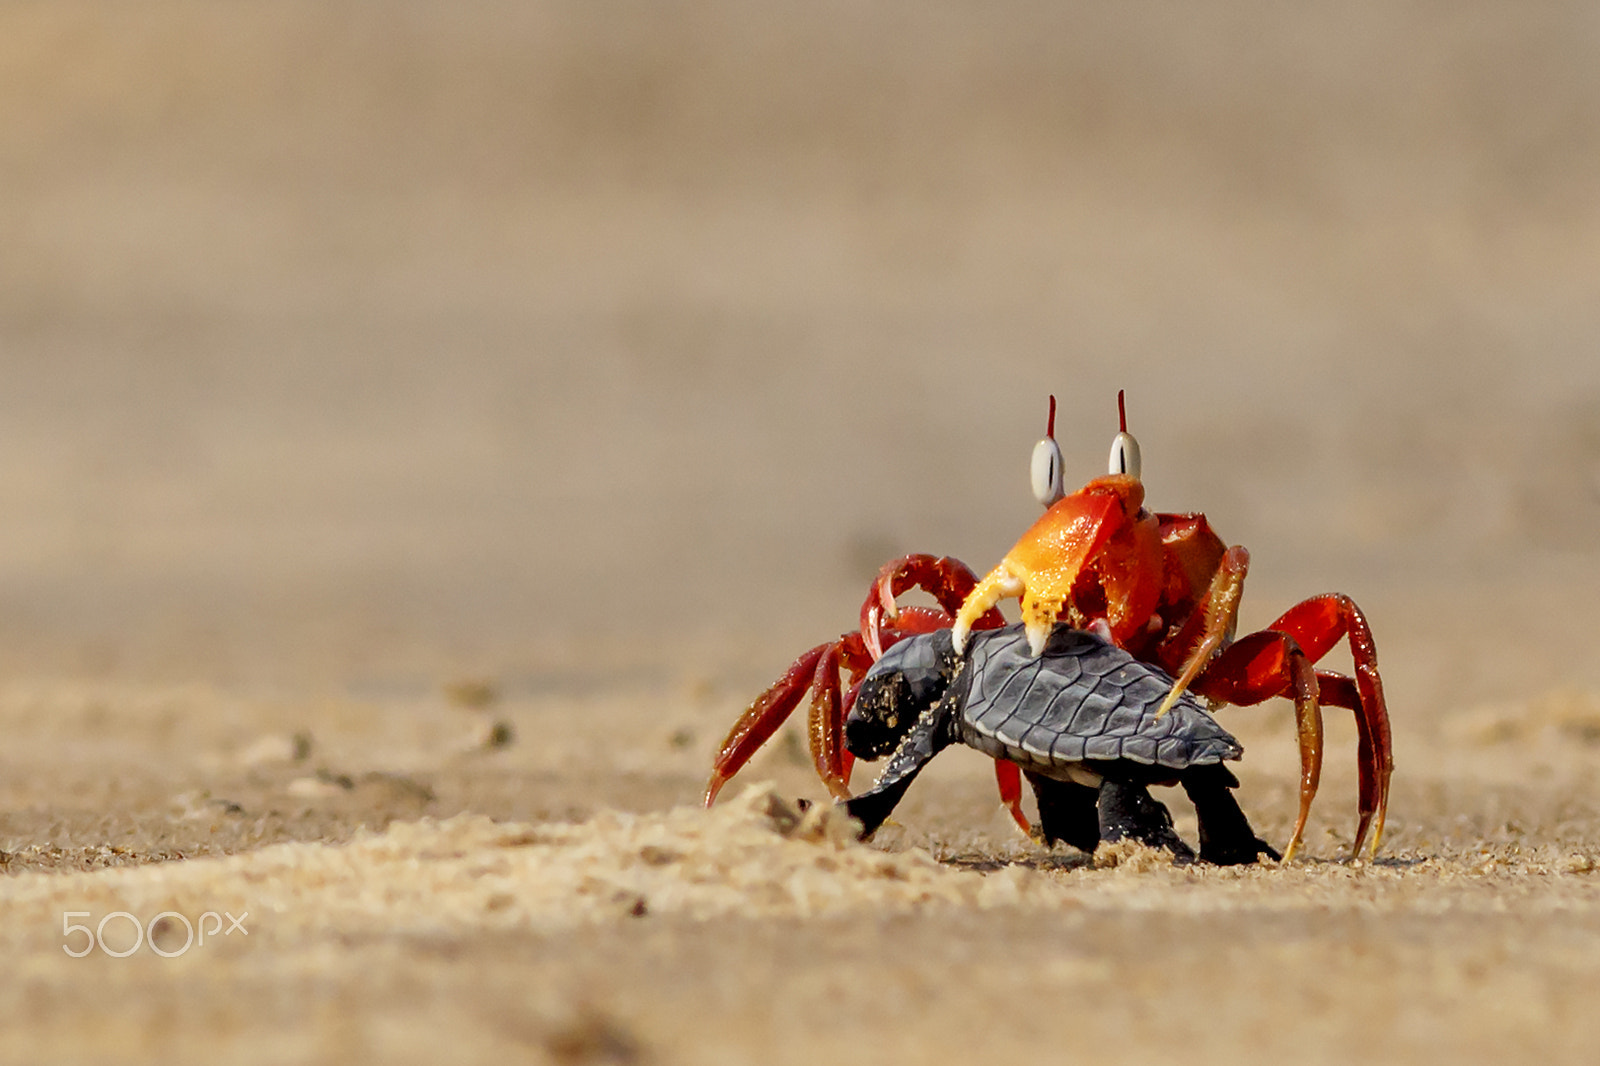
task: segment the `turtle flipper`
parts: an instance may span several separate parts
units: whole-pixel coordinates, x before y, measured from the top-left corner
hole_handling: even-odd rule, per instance
[[[1165,848],[1172,853],[1175,862],[1184,863],[1194,861],[1194,851],[1175,833],[1171,815],[1165,805],[1154,799],[1144,784],[1107,778],[1102,781],[1098,794],[1098,811],[1100,839],[1108,844],[1129,838],[1152,848]]]
[[[1255,834],[1232,792],[1239,782],[1228,768],[1220,764],[1190,767],[1182,777],[1182,785],[1195,807],[1199,823],[1200,861],[1218,865],[1254,864],[1260,855],[1266,855],[1276,861],[1281,860],[1280,854]]]
[[[1027,777],[1035,795],[1039,814],[1038,836],[1046,846],[1060,840],[1084,852],[1093,853],[1100,840],[1100,826],[1097,808],[1097,789],[1086,785],[1052,779],[1033,772],[1026,772]]]
[[[872,788],[844,802],[847,813],[862,824],[861,838],[866,839],[883,824],[922,768],[939,752],[956,740],[953,724],[954,711],[947,700],[941,699],[921,715],[895,751],[881,776]]]

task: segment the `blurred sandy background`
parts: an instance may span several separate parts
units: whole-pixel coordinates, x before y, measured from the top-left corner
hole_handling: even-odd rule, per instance
[[[1054,391],[1070,484],[1100,473],[1123,387],[1155,508],[1201,511],[1253,557],[1244,623],[1259,627],[1301,596],[1337,588],[1366,607],[1380,645],[1399,747],[1393,846],[1416,861],[1477,846],[1600,848],[1594,596],[1600,572],[1600,16],[1590,4],[1277,5],[836,3],[217,3],[0,5],[0,512],[0,847],[44,865],[88,866],[111,835],[138,861],[292,839],[346,839],[358,826],[463,811],[529,821],[692,802],[717,734],[794,653],[848,626],[876,565],[906,550],[953,554],[987,569],[1034,516],[1024,466]],[[1250,745],[1258,821],[1283,836],[1294,772],[1285,714],[1269,709],[1229,719]],[[482,679],[518,732],[511,750],[450,763],[466,725],[440,687]],[[1337,722],[1319,828],[1348,834],[1350,728]],[[681,1060],[685,1049],[623,1009],[636,1035],[585,1053]],[[224,796],[256,820],[203,833],[169,813]],[[940,813],[953,826],[986,802],[979,766]],[[43,1000],[14,1001],[13,1024],[53,999],[81,970],[39,971]],[[1600,909],[1583,886],[1561,903],[1600,944]],[[751,960],[686,958],[668,937],[659,964],[735,971]],[[139,1047],[168,1058],[206,1046],[179,1027]],[[301,731],[317,734],[304,766],[270,746]],[[1582,1043],[1581,1010],[1544,1046],[1551,1054]],[[774,758],[759,769],[803,788],[804,770]],[[15,933],[60,964],[48,930]],[[982,820],[976,848],[997,847],[1005,827]],[[757,1025],[731,1059],[771,1043]],[[864,1022],[860,1051],[895,1030]]]

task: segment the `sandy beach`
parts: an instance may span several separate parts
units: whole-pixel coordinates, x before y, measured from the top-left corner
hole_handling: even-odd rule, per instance
[[[210,3],[18,3],[0,9],[0,946],[0,1060],[246,1063],[522,1059],[557,1063],[1022,1062],[1588,1062],[1600,1037],[1600,696],[1594,592],[1600,585],[1600,24],[1585,5],[1162,6],[649,3]],[[852,626],[869,577],[892,555],[926,550],[988,569],[1036,515],[1025,472],[1053,392],[1069,486],[1101,473],[1124,388],[1152,508],[1200,512],[1253,559],[1240,624],[1258,629],[1305,595],[1347,592],[1371,618],[1393,718],[1396,765],[1385,846],[1375,862],[1346,861],[1356,821],[1354,725],[1330,712],[1327,766],[1301,859],[1287,866],[1173,868],[1152,854],[1041,849],[1010,826],[976,752],[942,755],[870,845],[793,806],[824,795],[792,725],[705,812],[697,806],[716,744],[743,707],[801,651]],[[1291,707],[1278,701],[1217,715],[1245,746],[1239,800],[1269,842],[1289,837],[1298,771]],[[1195,838],[1193,811],[1169,791],[1180,834]]]

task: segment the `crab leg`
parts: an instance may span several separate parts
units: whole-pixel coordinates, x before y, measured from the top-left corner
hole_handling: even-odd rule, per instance
[[[1171,690],[1156,713],[1157,720],[1171,708],[1234,632],[1238,608],[1249,563],[1249,552],[1241,546],[1232,546],[1225,552],[1199,610],[1192,613],[1189,621],[1169,645],[1194,648],[1185,659]]]
[[[837,641],[816,646],[802,654],[777,681],[755,699],[736,721],[720,747],[713,763],[713,770],[704,794],[704,806],[711,806],[722,786],[744,766],[752,756],[779,728],[799,703],[808,686],[818,674],[817,665],[826,653],[837,648]]]
[[[1358,853],[1366,832],[1376,813],[1386,809],[1388,776],[1381,766],[1371,726],[1366,715],[1362,713],[1362,703],[1354,680],[1348,676],[1318,669],[1317,674],[1322,703],[1326,706],[1336,706],[1354,710],[1358,736],[1358,797],[1360,817],[1353,854]],[[1372,845],[1375,854],[1382,835],[1382,820],[1380,816]]]
[[[845,785],[842,761],[842,712],[838,685],[829,681],[837,678],[840,664],[838,644],[828,646],[819,660],[811,690],[813,694],[808,715],[808,733],[814,764],[821,780],[836,800],[847,799],[850,793]]]
[[[1334,687],[1339,699],[1327,702],[1356,711],[1360,742],[1361,774],[1361,819],[1354,850],[1359,853],[1369,822],[1373,831],[1372,855],[1376,855],[1382,836],[1393,764],[1391,732],[1374,642],[1368,622],[1355,602],[1343,594],[1327,594],[1304,600],[1286,612],[1268,628],[1291,635],[1315,662],[1343,638],[1348,637],[1354,668],[1354,694],[1347,691],[1351,679],[1341,678],[1345,685]]]
[[[885,624],[890,623],[903,634],[927,632],[950,625],[951,618],[977,583],[977,577],[965,564],[951,557],[936,557],[926,554],[912,554],[890,561],[881,568],[869,591],[860,611],[860,631],[874,662],[889,644],[884,639]],[[921,588],[932,596],[942,609],[898,607],[896,596],[912,588]],[[995,628],[1005,623],[998,611],[991,611],[975,623],[975,628]],[[928,616],[919,620],[919,614]]]
[[[1284,862],[1291,860],[1300,846],[1312,803],[1319,785],[1323,751],[1323,728],[1317,677],[1310,659],[1290,635],[1272,630],[1263,630],[1242,638],[1217,656],[1198,678],[1193,690],[1202,695],[1229,704],[1250,705],[1278,695],[1288,695],[1294,700],[1301,765],[1299,808],[1291,839],[1284,852]]]
[[[1021,806],[1022,794],[1020,769],[1016,764],[1004,759],[995,759],[995,775],[1002,803],[1016,824],[1024,834],[1032,838],[1033,828]]]
[[[848,789],[856,757],[844,747],[842,742],[844,721],[848,718],[859,694],[861,680],[859,676],[854,677],[842,700],[838,720],[838,743],[841,749],[840,758],[840,766],[843,783]]]

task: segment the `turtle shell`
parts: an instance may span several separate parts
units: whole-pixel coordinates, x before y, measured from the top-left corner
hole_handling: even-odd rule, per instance
[[[1121,760],[1175,770],[1241,758],[1242,746],[1193,698],[1186,693],[1158,720],[1155,714],[1174,683],[1167,673],[1088,632],[1057,625],[1039,658],[1032,656],[1020,624],[972,634],[967,659],[949,694],[961,711],[957,727],[963,744],[1053,777],[1079,763]]]

